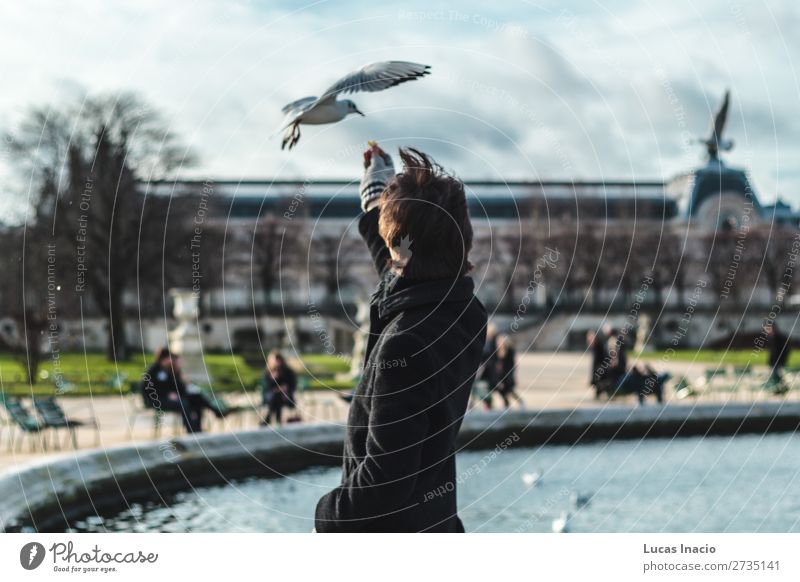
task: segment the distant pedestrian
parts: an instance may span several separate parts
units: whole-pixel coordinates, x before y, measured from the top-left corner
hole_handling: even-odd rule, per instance
[[[478,392],[477,396],[487,409],[492,409],[492,395],[496,380],[497,339],[498,335],[497,327],[492,323],[487,324],[486,338],[481,356],[481,364],[477,375],[478,379]]]
[[[769,351],[770,381],[778,383],[783,381],[783,369],[788,361],[791,349],[790,342],[790,338],[779,331],[776,323],[772,322],[765,325],[765,330]]]
[[[596,332],[590,330],[587,334],[587,338],[588,348],[591,352],[592,360],[590,372],[590,385],[595,388],[595,395],[599,398],[605,378],[607,377],[610,360],[608,348],[608,340],[601,329]]]
[[[262,401],[267,410],[266,416],[262,424],[267,425],[272,423],[273,418],[278,425],[283,423],[282,414],[284,408],[295,408],[295,394],[297,386],[297,376],[279,351],[273,350],[268,356],[266,368],[262,386]]]
[[[608,339],[609,348],[611,376],[615,382],[619,382],[625,375],[628,370],[627,359],[626,333],[617,329],[613,329]]]
[[[505,408],[509,408],[511,399],[515,400],[522,408],[524,408],[524,403],[522,399],[516,391],[516,356],[514,348],[509,337],[505,335],[498,335],[497,340],[496,356],[494,359],[494,390],[500,395],[503,400]]]

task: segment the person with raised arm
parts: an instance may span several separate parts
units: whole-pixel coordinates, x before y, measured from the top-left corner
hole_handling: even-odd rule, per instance
[[[341,484],[318,501],[315,516],[316,532],[464,532],[456,507],[456,438],[466,410],[485,340],[487,320],[485,308],[475,296],[468,257],[472,241],[472,229],[462,182],[446,172],[427,155],[414,149],[400,149],[404,170],[395,176],[392,158],[373,142],[364,155],[365,173],[359,190],[364,211],[358,224],[381,280],[370,303],[370,328],[361,377],[350,404]]]

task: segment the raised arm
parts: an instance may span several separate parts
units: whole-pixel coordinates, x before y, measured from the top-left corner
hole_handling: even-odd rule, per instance
[[[387,269],[390,263],[390,252],[379,234],[378,230],[379,208],[373,208],[360,218],[359,225],[359,231],[369,250],[374,264],[378,274],[382,276]]]
[[[379,233],[378,226],[380,197],[384,189],[395,173],[394,167],[391,157],[376,145],[371,145],[370,149],[365,152],[364,157],[365,172],[361,182],[359,192],[361,200],[361,206],[365,213],[359,221],[359,230],[368,247],[377,271],[381,276],[389,266],[390,253]]]

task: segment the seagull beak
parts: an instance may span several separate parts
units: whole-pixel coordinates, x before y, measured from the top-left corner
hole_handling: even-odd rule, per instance
[[[362,116],[363,117],[365,117],[365,114],[358,109],[356,108],[354,108],[354,112]]]

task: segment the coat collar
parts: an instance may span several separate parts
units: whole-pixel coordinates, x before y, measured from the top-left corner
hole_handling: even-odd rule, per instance
[[[378,315],[382,320],[401,311],[418,307],[425,305],[467,301],[473,297],[474,289],[474,283],[471,277],[463,276],[455,280],[449,279],[415,282],[390,273],[381,283],[373,298],[373,303],[377,305]]]

